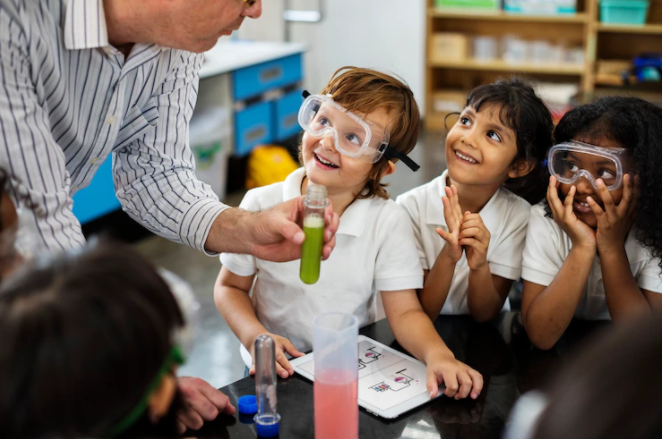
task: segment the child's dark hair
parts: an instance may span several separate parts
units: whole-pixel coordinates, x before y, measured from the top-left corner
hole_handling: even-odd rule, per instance
[[[547,184],[546,178],[547,172],[543,164],[547,150],[552,146],[552,137],[553,125],[551,113],[544,103],[536,94],[533,88],[520,79],[514,77],[507,79],[501,79],[491,84],[482,85],[474,89],[468,94],[465,106],[474,108],[477,112],[487,105],[494,105],[499,107],[499,118],[502,123],[514,131],[516,136],[517,153],[513,163],[520,161],[525,161],[530,163],[534,166],[531,172],[522,177],[507,180],[503,186],[525,199],[532,204],[538,203],[545,195]]]
[[[574,353],[561,369],[557,377],[548,384],[549,405],[543,412],[531,437],[538,439],[564,438],[569,439],[640,439],[661,437],[661,314],[654,316],[647,314],[610,328],[591,337],[575,348]]]
[[[143,258],[133,250],[117,245],[104,245],[36,262],[31,266],[22,267],[0,287],[0,385],[0,437],[100,437],[106,435],[140,403],[172,350],[174,332],[184,324],[181,311],[169,287],[160,274]],[[145,413],[138,423],[144,422],[149,416]]]
[[[639,175],[640,195],[637,202],[635,223],[633,227],[638,241],[648,248],[654,257],[661,258],[661,213],[662,203],[661,199],[662,109],[639,98],[614,96],[602,98],[593,103],[574,108],[564,115],[554,132],[554,138],[556,143],[582,138],[586,143],[597,144],[601,138],[610,139],[629,149],[635,168],[635,175]]]

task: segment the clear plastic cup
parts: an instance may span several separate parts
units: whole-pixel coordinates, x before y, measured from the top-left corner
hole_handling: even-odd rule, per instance
[[[358,322],[355,316],[343,313],[333,312],[320,315],[313,322],[314,385],[315,439],[358,439],[358,352],[357,348]]]

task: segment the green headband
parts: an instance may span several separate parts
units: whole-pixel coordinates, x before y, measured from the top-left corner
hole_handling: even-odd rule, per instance
[[[136,407],[124,418],[110,430],[107,436],[112,437],[117,435],[123,432],[137,421],[141,417],[148,407],[148,400],[150,396],[161,383],[163,376],[171,371],[174,365],[180,365],[185,362],[185,358],[179,346],[174,344],[166,359],[150,384],[146,392]]]

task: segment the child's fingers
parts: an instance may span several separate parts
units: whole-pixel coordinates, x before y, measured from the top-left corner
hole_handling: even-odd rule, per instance
[[[472,380],[473,384],[472,390],[469,396],[473,399],[476,399],[482,391],[484,382],[483,383],[483,378],[481,374],[477,371],[469,367],[468,373]]]
[[[457,378],[455,372],[447,371],[442,372],[445,386],[444,394],[449,397],[454,397],[458,390],[459,386]]]
[[[555,177],[551,176],[548,188],[547,195],[547,199],[550,206],[553,214],[559,218],[562,216],[563,206],[557,192],[556,181]]]
[[[453,235],[448,232],[447,232],[440,228],[436,228],[436,231],[440,237],[450,244],[455,244],[455,240],[453,237]]]
[[[457,400],[466,398],[469,394],[473,386],[473,382],[468,373],[464,371],[460,371],[457,375],[457,378],[460,384],[459,389],[455,396],[456,401]]]
[[[304,355],[306,355],[305,354],[301,352],[292,344],[290,340],[286,339],[283,339],[282,342],[284,351],[286,352],[293,357],[300,357]]]
[[[255,374],[255,362],[254,365],[253,363],[249,369],[249,375],[251,375],[251,376]]]
[[[429,393],[431,399],[438,395],[438,387],[439,383],[438,376],[433,369],[427,366],[427,373],[426,386]]]
[[[289,362],[283,352],[277,350],[275,357],[276,361],[277,374],[283,378],[287,378],[291,375],[293,371],[291,366]]]
[[[617,212],[620,217],[624,217],[628,214],[631,209],[631,205],[633,200],[633,185],[632,180],[629,174],[625,174],[623,178],[623,183],[624,187],[622,199],[617,207]]]
[[[479,240],[473,237],[469,237],[471,238],[466,238],[459,240],[458,244],[464,247],[469,247],[483,254],[486,253],[487,245],[483,243]]]
[[[567,219],[572,217],[573,213],[573,206],[574,196],[576,192],[576,187],[572,185],[564,201],[563,210],[564,215]]]
[[[605,213],[603,210],[590,195],[587,198],[587,202],[589,205],[592,211],[595,215],[596,216],[599,223],[603,223],[605,217]]]
[[[485,236],[485,232],[482,228],[478,227],[468,227],[470,228],[463,229],[459,235],[459,239],[469,238],[473,238],[477,239],[481,241],[484,241]]]
[[[605,213],[610,221],[614,221],[616,216],[616,211],[614,201],[607,188],[604,181],[601,179],[597,179],[596,183],[598,187],[598,194],[603,203]]]
[[[487,247],[490,241],[490,234],[485,227],[476,226],[474,227],[470,227],[463,229],[459,235],[459,243],[464,239],[469,238],[473,238],[480,242],[479,243],[485,247]],[[464,243],[460,245],[465,245]]]
[[[466,228],[476,227],[487,230],[482,220],[479,216],[473,216],[477,214],[474,214],[470,215],[466,215],[462,224],[461,225],[461,230],[468,229]]]

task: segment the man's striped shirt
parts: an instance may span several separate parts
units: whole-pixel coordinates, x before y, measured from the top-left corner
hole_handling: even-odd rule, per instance
[[[109,155],[113,153],[113,173],[117,196],[126,212],[145,227],[162,236],[202,250],[213,221],[227,206],[221,203],[210,187],[198,181],[194,172],[194,159],[188,144],[188,125],[197,99],[199,70],[203,57],[186,51],[165,48],[152,44],[135,44],[127,58],[109,44],[102,0],[0,0],[0,166],[10,174],[15,202],[30,208],[41,239],[47,248],[55,250],[81,246],[84,241],[79,222],[72,213],[72,195],[89,184],[96,171]]]

